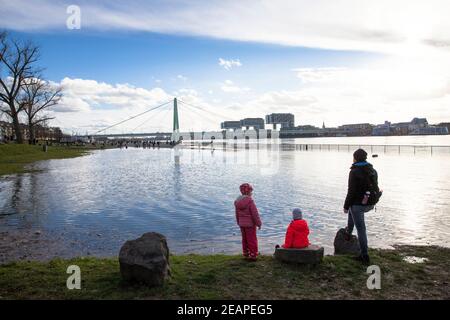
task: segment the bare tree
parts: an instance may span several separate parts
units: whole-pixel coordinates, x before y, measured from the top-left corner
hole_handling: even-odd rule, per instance
[[[39,57],[39,48],[31,43],[23,43],[13,39],[8,39],[7,32],[0,32],[0,92],[1,110],[5,113],[12,119],[17,141],[19,143],[23,143],[23,138],[20,126],[19,117],[20,110],[22,112],[21,106],[18,106],[16,99],[21,89],[28,80],[34,78],[39,71],[35,65]]]
[[[62,87],[60,86],[53,85],[43,80],[33,78],[24,83],[23,87],[17,99],[17,104],[21,110],[25,111],[29,135],[29,144],[34,143],[36,135],[36,131],[35,130],[37,125],[43,125],[53,118],[46,114],[47,109],[58,104],[60,102],[62,95]]]

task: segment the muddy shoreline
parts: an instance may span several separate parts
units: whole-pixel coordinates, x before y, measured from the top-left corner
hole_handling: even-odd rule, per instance
[[[84,256],[90,256],[103,257],[110,256],[103,251],[102,248],[97,249],[89,247],[75,240],[66,238],[63,232],[59,233],[34,229],[21,230],[21,228],[9,231],[0,231],[0,265],[18,261],[48,261],[57,258],[63,258],[65,259]]]
[[[105,244],[112,240],[99,233],[87,232],[79,233],[75,235],[65,230],[56,231],[32,228],[28,229],[20,229],[0,230],[0,265],[22,261],[33,261],[46,262],[55,259],[67,259],[83,257],[87,257],[108,258],[117,256],[121,246],[127,239],[121,239],[117,245],[111,246]],[[215,253],[218,254],[228,254],[223,251],[212,252],[204,250],[203,246],[200,244],[189,249],[171,250],[175,254],[195,254],[206,255]],[[435,247],[429,243],[428,245],[419,245],[419,247]],[[390,246],[390,249],[394,249],[402,244]],[[332,255],[332,251],[327,253]],[[389,249],[387,248],[377,248],[380,249]]]

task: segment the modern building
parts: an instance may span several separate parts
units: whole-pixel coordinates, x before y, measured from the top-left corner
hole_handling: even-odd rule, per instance
[[[408,135],[410,131],[410,122],[399,122],[401,123],[396,123],[391,125],[391,130],[393,135]]]
[[[265,124],[264,119],[260,118],[246,118],[241,120],[240,119],[240,123],[241,127],[245,127],[247,130],[251,128],[256,129],[254,130],[265,129]]]
[[[285,127],[280,129],[280,137],[283,138],[292,138],[311,137],[317,137],[321,136],[323,132],[321,129],[311,125],[302,125],[304,126],[290,127]]]
[[[48,127],[39,125],[35,125],[34,130],[35,134],[35,138],[39,140],[59,140],[63,135],[61,129],[57,127]],[[12,123],[4,121],[0,121],[0,129],[1,135],[9,140],[13,140],[16,139],[15,134]],[[24,140],[28,140],[30,136],[29,130],[28,126],[24,124],[20,124],[20,126],[23,137]]]
[[[14,131],[11,123],[4,121],[0,121],[0,126],[2,133],[3,136],[5,137],[5,136],[9,138],[13,136],[14,136]]]
[[[326,128],[324,122],[321,128],[309,125],[294,126],[294,122],[295,118],[293,114],[285,113],[273,113],[266,116],[266,124],[273,124],[275,130],[277,123],[281,125],[279,132],[279,138],[286,138],[315,137],[332,137],[355,136],[372,136],[407,135],[442,135],[449,134],[450,130],[450,123],[443,123],[434,126],[430,126],[426,118],[415,118],[408,122],[392,123],[386,120],[383,124],[373,125],[369,123],[346,124],[335,128]],[[248,118],[238,121],[226,121],[220,124],[222,129],[248,129],[252,128],[256,130],[264,129],[265,124],[263,118]]]
[[[292,128],[284,128],[280,129],[280,138],[292,138],[313,137],[326,137],[347,136],[344,130],[337,128],[321,128],[310,125],[303,125]]]
[[[413,119],[410,124],[410,130],[414,130],[416,129],[428,127],[428,122],[426,118],[413,118]]]
[[[265,119],[267,124],[272,124],[275,126],[272,128],[276,129],[277,124],[281,125],[281,128],[291,128],[295,127],[295,117],[293,114],[289,113],[271,113],[273,114],[266,115]]]
[[[450,122],[442,122],[444,123],[440,123],[436,126],[441,127],[446,127],[450,133]]]
[[[241,129],[241,121],[225,121],[221,123],[221,129],[229,130],[232,129],[234,130]]]
[[[384,122],[386,123],[375,126],[372,131],[372,135],[377,136],[387,136],[392,134],[391,127],[391,122],[387,121]]]
[[[413,135],[448,135],[449,133],[448,129],[447,127],[429,126],[428,127],[424,127],[418,128],[411,132],[410,134]]]
[[[244,129],[248,130],[251,128],[255,130],[265,129],[265,124],[264,119],[260,118],[247,118],[237,121],[225,121],[221,123],[221,129],[224,130],[234,130],[232,131]]]
[[[374,125],[367,123],[361,123],[357,124],[349,124],[343,125],[338,127],[339,131],[340,129],[344,135],[349,136],[367,136],[372,135],[372,130],[373,132]]]
[[[426,118],[415,118],[408,122],[401,122],[392,124],[391,127],[392,134],[397,135],[408,135],[415,130],[428,127],[428,122]]]
[[[391,123],[387,121],[383,124],[378,125],[373,128],[372,135],[378,136],[389,135],[439,135],[448,134],[449,130],[447,126],[441,124],[436,126],[430,126],[426,118],[415,118],[408,122]]]

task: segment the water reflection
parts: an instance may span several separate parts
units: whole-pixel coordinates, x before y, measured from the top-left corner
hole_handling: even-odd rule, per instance
[[[275,244],[282,243],[286,227],[291,218],[290,209],[301,206],[312,230],[311,240],[325,246],[328,253],[332,253],[332,243],[335,231],[346,223],[346,217],[341,210],[346,190],[347,177],[352,153],[291,150],[275,145],[265,145],[254,149],[250,143],[244,149],[235,145],[230,149],[223,150],[218,143],[213,149],[154,150],[150,149],[104,150],[82,158],[41,162],[35,167],[44,171],[16,176],[0,180],[0,229],[17,228],[37,228],[55,231],[63,230],[65,238],[92,248],[101,248],[102,253],[115,255],[123,241],[149,231],[157,231],[166,235],[173,252],[216,252],[237,253],[240,249],[240,238],[234,219],[233,202],[238,194],[239,183],[246,181],[253,183],[255,190],[255,200],[260,210],[264,226],[259,234],[261,251],[270,254]],[[450,198],[448,157],[383,154],[371,160],[379,172],[381,185],[385,192],[376,212],[369,213],[367,217],[370,245],[384,247],[396,243],[448,245],[450,236]]]
[[[0,187],[0,192],[2,196],[1,199],[1,206],[2,210],[0,212],[0,217],[8,215],[18,214],[18,206],[20,203],[20,193],[22,189],[23,180],[23,176],[18,176],[13,179],[4,180]]]

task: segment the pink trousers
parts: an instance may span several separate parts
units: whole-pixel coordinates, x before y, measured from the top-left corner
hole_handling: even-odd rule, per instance
[[[242,241],[243,255],[247,257],[256,258],[258,254],[258,245],[256,233],[256,227],[241,227]]]

